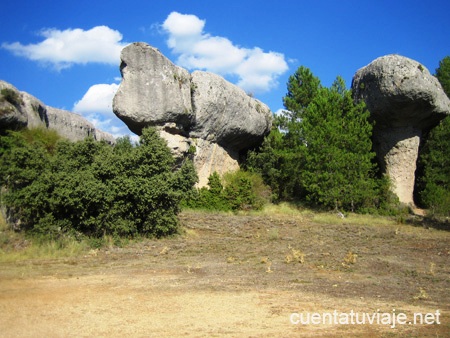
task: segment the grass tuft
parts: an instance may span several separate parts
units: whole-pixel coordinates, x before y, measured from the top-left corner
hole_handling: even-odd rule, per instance
[[[90,245],[85,241],[79,241],[73,238],[66,238],[55,241],[44,241],[37,238],[29,238],[24,235],[26,234],[14,232],[9,227],[0,212],[0,262],[13,262],[39,258],[42,259],[51,259],[72,257],[80,255],[88,250]]]
[[[313,215],[312,221],[319,224],[328,224],[363,225],[373,226],[388,225],[392,225],[393,221],[391,217],[373,215],[363,214],[357,214],[351,213],[347,215],[343,218],[337,213],[317,213]]]
[[[288,215],[293,216],[300,215],[301,213],[300,209],[299,209],[294,205],[289,203],[283,202],[284,203],[274,204],[267,204],[260,213],[267,215]]]

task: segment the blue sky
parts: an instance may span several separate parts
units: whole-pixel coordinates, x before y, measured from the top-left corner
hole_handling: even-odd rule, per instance
[[[264,102],[275,112],[283,107],[282,98],[286,93],[286,82],[299,66],[307,66],[328,87],[339,74],[345,79],[348,87],[355,72],[379,56],[396,53],[418,60],[433,73],[442,59],[450,54],[450,0],[408,1],[384,0],[371,1],[321,0],[314,1],[292,0],[279,1],[265,0],[167,0],[127,1],[105,0],[31,1],[8,1],[2,2],[0,40],[0,78],[35,96],[48,105],[77,112],[88,118],[100,128],[117,136],[132,133],[112,114],[111,99],[120,82],[120,49],[132,42],[143,41],[157,48],[173,62],[190,70],[201,69],[218,73]]]

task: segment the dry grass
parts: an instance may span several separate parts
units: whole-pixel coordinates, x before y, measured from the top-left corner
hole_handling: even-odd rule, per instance
[[[16,250],[12,244],[24,239],[12,232],[9,244],[1,246],[5,252],[0,255],[0,306],[5,309],[4,327],[12,337],[22,328],[31,330],[40,327],[42,337],[52,329],[65,327],[58,324],[65,321],[72,324],[73,331],[61,331],[61,335],[107,336],[126,329],[139,336],[148,336],[149,327],[161,336],[242,336],[265,337],[273,336],[298,337],[300,333],[309,336],[396,337],[450,337],[450,305],[449,285],[450,232],[408,224],[398,224],[395,219],[351,214],[343,218],[331,213],[317,213],[287,205],[269,206],[263,211],[237,214],[185,211],[180,214],[181,233],[170,238],[135,241],[124,247],[107,246],[96,250],[58,247],[34,248],[34,243]],[[399,327],[395,329],[371,326],[295,327],[289,324],[289,313],[302,310],[311,312],[337,310],[372,311],[391,312],[393,308],[409,313],[442,311],[442,325]],[[39,321],[29,321],[37,313],[51,313],[46,317],[39,317]],[[167,315],[172,309],[177,309],[173,317]],[[74,257],[65,259],[63,251]],[[104,325],[102,331],[97,330],[100,323]],[[79,331],[89,326],[91,331]]]
[[[14,262],[35,259],[51,259],[75,257],[87,252],[89,248],[86,242],[82,241],[81,242],[70,238],[58,241],[41,241],[29,239],[22,233],[17,233],[11,230],[6,223],[0,212],[0,262]]]
[[[391,217],[372,215],[362,214],[358,214],[350,213],[343,218],[337,213],[329,212],[327,213],[319,213],[313,214],[312,221],[319,224],[349,225],[362,226],[381,226],[392,225],[394,221]]]

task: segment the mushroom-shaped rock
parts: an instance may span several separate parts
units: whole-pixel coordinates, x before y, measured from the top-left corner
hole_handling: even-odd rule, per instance
[[[127,46],[121,51],[121,63],[120,68],[122,76],[122,81],[113,101],[113,111],[135,134],[141,134],[143,128],[152,125],[162,125],[166,123],[175,123],[181,132],[189,127],[193,116],[191,101],[190,75],[188,71],[175,65],[157,49],[145,43],[138,42]]]
[[[450,101],[444,92],[438,80],[420,63],[411,59],[398,55],[388,55],[379,58],[357,71],[352,81],[352,89],[355,100],[359,101],[363,100],[375,121],[375,127],[373,133],[374,148],[381,166],[393,184],[393,190],[402,203],[414,205],[413,195],[414,189],[416,165],[420,142],[423,132],[437,125],[440,120],[450,113]]]
[[[272,115],[268,106],[250,96],[238,87],[217,75],[202,71],[196,71],[191,74],[186,70],[175,65],[155,48],[145,43],[133,43],[122,50],[121,61],[122,82],[113,100],[113,111],[134,132],[139,134],[145,126],[157,126],[162,137],[167,140],[175,156],[182,158],[188,156],[192,157],[199,176],[199,186],[206,185],[210,174],[217,170],[220,174],[238,169],[239,152],[259,145],[263,138],[270,130],[272,122]]]

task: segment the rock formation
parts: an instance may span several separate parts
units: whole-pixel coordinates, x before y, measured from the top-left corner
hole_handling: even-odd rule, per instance
[[[71,112],[47,106],[31,95],[25,92],[21,92],[7,82],[0,81],[0,130],[15,129],[19,129],[25,127],[33,128],[38,127],[43,127],[57,131],[61,136],[73,141],[78,141],[90,136],[97,140],[104,140],[111,144],[115,142],[114,136],[96,129],[94,125],[79,115]]]
[[[375,122],[373,136],[374,148],[381,166],[384,171],[390,178],[393,184],[393,190],[402,203],[414,205],[413,193],[414,189],[416,165],[421,138],[423,133],[438,124],[441,119],[450,114],[450,102],[437,79],[422,65],[416,61],[399,55],[388,55],[379,58],[357,71],[352,81],[352,90],[356,100],[364,100]]]
[[[160,135],[167,140],[175,155],[181,158],[193,153],[194,163],[199,175],[199,186],[206,186],[209,175],[215,171],[222,174],[239,168],[238,159],[240,151],[251,148],[259,144],[266,133],[270,131],[272,120],[270,109],[264,104],[246,94],[243,90],[212,73],[196,71],[191,74],[186,70],[175,65],[155,48],[145,43],[134,43],[121,50],[121,67],[122,81],[113,101],[113,112],[127,124],[131,131],[140,134],[145,126],[156,126],[160,131]]]

